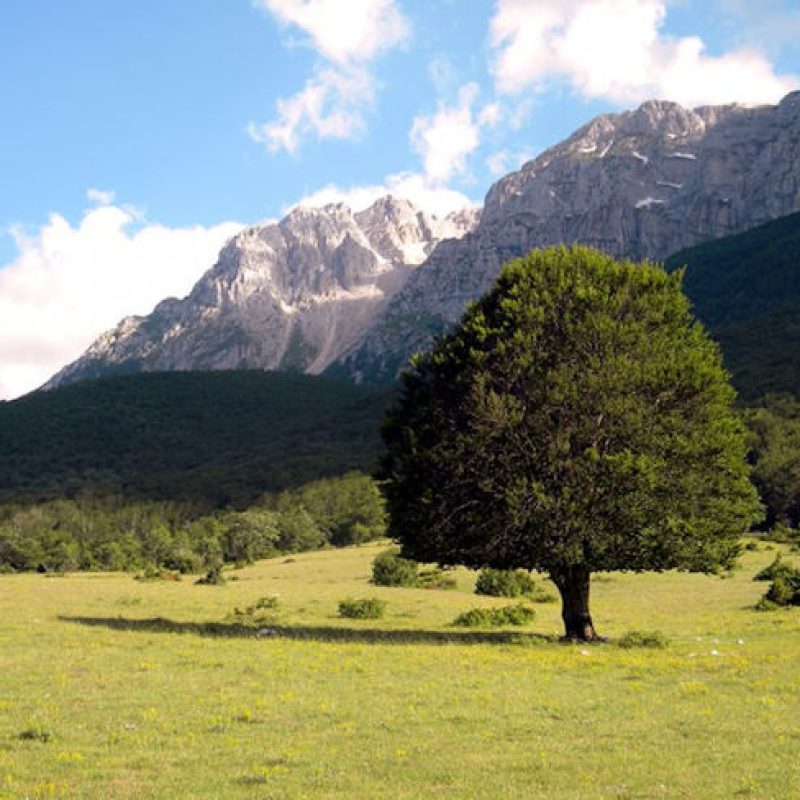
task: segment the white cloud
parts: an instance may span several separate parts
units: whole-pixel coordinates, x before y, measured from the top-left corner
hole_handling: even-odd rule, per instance
[[[332,203],[343,202],[354,211],[360,211],[370,206],[379,198],[389,194],[409,200],[422,210],[441,217],[451,212],[476,205],[467,196],[460,192],[445,187],[433,185],[422,174],[405,172],[387,176],[383,184],[347,188],[343,188],[330,184],[315,192],[302,198],[290,207],[307,206],[317,207]]]
[[[116,194],[112,191],[102,190],[94,188],[89,188],[86,193],[87,199],[94,204],[102,206],[110,205],[114,200]]]
[[[224,223],[211,227],[168,228],[157,224],[144,224],[134,210],[108,204],[89,209],[76,227],[56,213],[32,236],[13,230],[19,256],[0,269],[0,397],[10,398],[36,388],[67,362],[77,357],[100,333],[116,324],[125,315],[146,313],[165,296],[184,295],[205,270],[212,265],[222,244],[242,227],[236,223]],[[111,194],[89,190],[94,201],[110,200]]]
[[[374,98],[374,81],[368,71],[359,68],[337,69],[329,68],[320,70],[308,81],[302,91],[290,98],[277,100],[278,119],[262,125],[250,124],[246,130],[254,141],[264,144],[273,152],[283,149],[290,153],[295,153],[302,137],[313,133],[319,138],[357,139],[365,129],[364,112],[371,106]]]
[[[798,85],[798,76],[778,75],[764,56],[754,50],[740,49],[718,56],[707,55],[702,38],[691,36],[676,38],[661,33],[667,12],[665,0],[541,0],[533,4],[527,0],[499,0],[491,24],[491,42],[495,52],[492,68],[498,91],[507,94],[517,94],[528,88],[541,90],[554,80],[565,80],[586,98],[604,98],[623,105],[653,97],[673,100],[689,106],[711,103],[739,102],[746,103],[775,102]]]
[[[367,66],[381,53],[405,42],[410,34],[410,25],[391,0],[254,0],[269,12],[282,24],[298,28],[308,36],[311,45],[324,60],[324,66],[318,66],[301,91],[291,97],[277,99],[277,120],[258,125],[251,122],[247,129],[252,139],[265,145],[273,152],[283,149],[291,153],[296,152],[302,139],[313,134],[319,139],[357,139],[366,129],[365,115],[374,103],[375,81]]]
[[[472,110],[478,98],[479,88],[476,83],[467,83],[459,90],[456,105],[450,106],[440,103],[435,114],[415,117],[409,134],[413,148],[422,156],[424,171],[428,181],[435,185],[448,180],[454,176],[466,172],[468,156],[480,145],[480,131],[483,126],[495,126],[499,121],[501,112],[498,103],[488,104],[476,113]]]
[[[257,3],[273,14],[280,23],[298,27],[309,36],[313,47],[326,59],[338,65],[373,60],[378,54],[404,42],[410,34],[410,26],[407,20],[396,8],[393,0],[256,0]]]

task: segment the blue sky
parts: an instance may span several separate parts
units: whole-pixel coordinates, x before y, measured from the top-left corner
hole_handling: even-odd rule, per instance
[[[212,262],[220,245],[242,225],[280,216],[295,202],[344,199],[361,206],[388,188],[438,212],[481,200],[494,179],[568,134],[596,114],[635,106],[653,96],[689,105],[723,102],[770,103],[800,84],[800,2],[793,0],[233,0],[6,0],[0,4],[0,178],[0,397],[10,397],[35,387],[126,313],[144,313],[167,294],[183,294]]]

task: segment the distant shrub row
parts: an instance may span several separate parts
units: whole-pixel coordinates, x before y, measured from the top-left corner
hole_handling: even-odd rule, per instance
[[[115,570],[165,569],[183,573],[198,573],[225,562],[244,564],[276,554],[361,543],[385,534],[385,514],[382,498],[373,480],[356,472],[342,477],[319,480],[298,489],[265,496],[246,510],[225,510],[202,514],[191,506],[175,502],[130,502],[116,496],[99,498],[83,497],[73,500],[56,500],[40,504],[0,506],[0,572],[32,571]]]

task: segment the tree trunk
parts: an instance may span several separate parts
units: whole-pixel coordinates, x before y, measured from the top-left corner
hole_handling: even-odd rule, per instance
[[[574,642],[583,641],[596,641],[600,639],[594,628],[589,610],[590,580],[590,571],[584,566],[573,566],[560,570],[551,572],[551,577],[559,590],[562,600],[562,617],[565,628],[565,640]]]

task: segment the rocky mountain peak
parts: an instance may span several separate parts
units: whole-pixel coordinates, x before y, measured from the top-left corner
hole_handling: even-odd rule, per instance
[[[48,386],[113,370],[161,370],[242,368],[289,369],[315,373],[323,370],[352,347],[392,296],[402,287],[416,266],[424,261],[442,238],[463,235],[478,223],[478,211],[470,209],[441,218],[418,209],[408,200],[387,195],[356,214],[345,203],[332,203],[320,207],[296,206],[279,222],[252,226],[236,234],[221,251],[217,263],[200,279],[186,298],[162,301],[148,317],[130,317],[100,337],[78,361],[68,366],[48,382]]]

